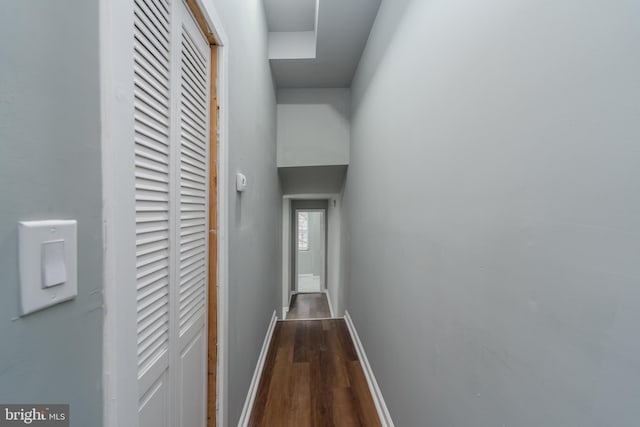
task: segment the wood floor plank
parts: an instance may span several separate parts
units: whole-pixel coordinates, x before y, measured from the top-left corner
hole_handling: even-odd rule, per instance
[[[333,390],[334,420],[334,424],[338,427],[353,427],[362,425],[357,414],[358,408],[355,402],[355,398],[351,389],[347,387],[340,387]]]
[[[323,427],[380,426],[375,407],[358,357],[343,319],[278,322],[266,360],[249,425],[256,427],[290,426],[295,427]]]
[[[301,321],[296,324],[294,358],[294,363],[306,362],[310,362],[311,346],[310,330],[308,321]]]
[[[278,322],[276,324],[265,362],[263,374],[261,378],[255,400],[254,407],[249,424],[250,425],[259,425],[263,417],[270,387],[270,382],[273,376],[268,371],[274,367],[278,344],[281,340],[280,337],[284,323]]]
[[[329,318],[331,317],[331,313],[326,293],[301,293],[293,295],[287,318],[288,320],[295,319],[312,319]]]
[[[288,425],[292,427],[311,427],[311,415],[310,408],[311,394],[310,371],[310,363],[293,363],[293,370],[292,379],[293,385],[292,389],[293,399],[293,405]]]
[[[330,380],[334,388],[340,389],[349,387],[349,375],[346,362],[351,360],[343,350],[343,346],[338,335],[337,328],[333,328],[328,336],[328,352],[330,356],[331,365],[330,376]]]
[[[375,410],[375,405],[372,397],[369,391],[368,385],[362,368],[360,363],[358,360],[349,362],[349,372],[351,388],[357,398],[353,400],[357,408],[357,414],[360,421],[361,425],[374,427],[381,426],[379,419]]]
[[[356,350],[350,334],[347,327],[346,322],[339,322],[334,326],[339,330],[337,334],[341,344],[341,354],[344,354],[345,359],[351,361],[359,360],[358,358]]]
[[[281,335],[282,339],[281,344],[277,346],[277,353],[273,367],[269,387],[264,414],[264,425],[286,425],[288,417],[287,416],[292,405],[292,401],[293,397],[292,392],[291,382],[294,345],[292,339],[295,333],[295,325],[290,325],[284,324]]]

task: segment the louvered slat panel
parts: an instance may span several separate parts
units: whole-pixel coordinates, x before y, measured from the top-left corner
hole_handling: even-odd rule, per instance
[[[135,140],[136,234],[138,369],[143,372],[168,349],[169,334],[169,205],[170,190],[169,153],[170,100],[169,91],[170,49],[169,38],[169,8],[166,0],[135,0],[134,15],[134,114]]]
[[[206,156],[207,150],[207,74],[206,61],[187,32],[183,31],[181,44],[180,119],[181,146],[180,153],[180,248],[178,257],[180,266],[179,311],[179,326],[181,335],[200,317],[204,314],[205,307],[206,275],[206,239],[207,227],[206,218],[207,160]]]

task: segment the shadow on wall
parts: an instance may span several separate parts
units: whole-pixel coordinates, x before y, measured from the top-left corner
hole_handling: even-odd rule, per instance
[[[332,88],[320,88],[316,89],[282,89],[278,91],[278,95],[277,104],[283,105],[312,106],[318,108],[325,108],[329,109],[338,116],[346,123],[350,123],[350,104],[349,100],[350,94],[345,92],[343,88],[334,89]]]
[[[346,174],[347,165],[336,165],[334,166],[318,166],[296,167],[282,167],[278,169],[282,190],[284,194],[330,194],[339,193],[344,184],[344,178]]]
[[[235,186],[235,181],[236,177],[235,174],[232,178],[233,184],[232,194],[234,194],[235,198],[235,221],[234,226],[241,229],[243,216],[242,207],[242,198],[243,200],[242,193],[237,193]]]

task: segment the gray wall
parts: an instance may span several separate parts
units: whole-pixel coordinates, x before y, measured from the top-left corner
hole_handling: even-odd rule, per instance
[[[229,407],[228,425],[237,425],[272,313],[280,305],[281,243],[281,196],[276,166],[276,98],[267,57],[267,31],[262,0],[214,0],[229,40],[230,63],[229,74],[230,119],[229,140],[230,155],[229,180],[230,231],[229,324],[229,393],[227,400]],[[247,176],[248,188],[242,193],[235,192],[235,174],[239,170]]]
[[[0,184],[0,315],[0,403],[70,403],[72,426],[96,426],[102,424],[102,331],[103,321],[102,298],[102,208],[99,89],[98,1],[70,0],[47,2],[28,0],[3,1],[0,19]],[[76,299],[24,317],[19,317],[18,236],[18,220],[61,219],[78,220],[78,295]]]
[[[350,89],[278,89],[277,123],[278,155],[277,162],[279,167],[345,165],[349,163],[350,117]]]
[[[536,427],[637,426],[640,415],[640,341],[637,334],[640,321],[640,119],[640,2],[587,0],[498,0],[396,1],[384,0],[355,79],[351,161],[346,183],[350,230],[351,279],[349,308],[396,426],[479,427],[511,426]]]

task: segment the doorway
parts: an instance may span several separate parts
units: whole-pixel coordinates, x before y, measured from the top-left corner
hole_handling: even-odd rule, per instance
[[[137,43],[134,48],[134,114],[136,287],[137,291],[136,308],[138,367],[138,426],[143,427],[170,425],[205,427],[207,419],[208,291],[209,286],[208,263],[210,210],[215,211],[215,198],[211,204],[209,189],[211,141],[211,51],[210,44],[189,7],[181,1],[170,8],[163,8],[162,4],[136,1],[134,5],[134,37]],[[155,56],[146,54],[155,50],[160,53]],[[158,68],[170,71],[161,74]]]
[[[102,90],[107,103],[103,114],[106,129],[104,133],[105,235],[110,244],[105,257],[105,299],[108,309],[105,322],[105,426],[204,426],[226,425],[226,346],[228,255],[226,193],[228,159],[227,110],[228,96],[227,83],[228,53],[219,17],[213,9],[193,0],[175,2],[136,0],[109,4],[109,15],[114,20],[104,23],[106,53],[104,69],[108,82]]]
[[[325,220],[325,211],[322,209],[301,209],[295,211],[295,240],[296,244],[295,257],[295,289],[297,293],[316,293],[323,292],[326,287],[325,279],[326,263],[326,243]]]

